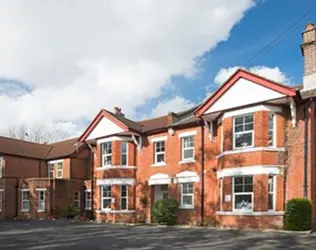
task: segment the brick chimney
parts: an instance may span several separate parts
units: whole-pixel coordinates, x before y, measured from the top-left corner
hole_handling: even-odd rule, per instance
[[[124,117],[124,114],[122,112],[120,107],[115,106],[114,108],[114,112],[116,115],[120,115]]]
[[[305,30],[302,34],[303,39],[303,43],[301,46],[301,51],[304,58],[304,69],[303,86],[303,90],[315,89],[316,87],[316,27],[315,29],[314,24],[311,23],[307,25],[306,26]]]

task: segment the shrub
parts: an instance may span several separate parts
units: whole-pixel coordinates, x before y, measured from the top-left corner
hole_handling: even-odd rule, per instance
[[[157,224],[171,225],[175,225],[176,223],[178,208],[178,204],[177,200],[173,199],[163,199],[161,200],[155,201],[154,206],[153,204],[152,214],[154,222],[159,223]]]
[[[284,228],[287,230],[299,231],[312,229],[311,228],[312,216],[312,206],[311,202],[307,199],[292,199],[287,202],[286,209],[284,217]]]

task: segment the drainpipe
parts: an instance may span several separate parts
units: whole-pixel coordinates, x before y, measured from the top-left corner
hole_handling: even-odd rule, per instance
[[[307,116],[308,109],[312,101],[312,97],[304,106],[304,182],[303,186],[304,194],[304,198],[308,198],[308,114]]]
[[[201,224],[199,225],[203,226],[204,224],[204,190],[204,166],[205,162],[204,155],[204,124],[202,120],[201,127]]]

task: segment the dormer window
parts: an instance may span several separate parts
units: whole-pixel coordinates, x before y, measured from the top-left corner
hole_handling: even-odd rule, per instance
[[[253,114],[247,114],[249,115],[240,116],[233,119],[234,124],[233,125],[233,146],[235,149],[240,148],[251,147],[253,146],[254,134],[254,129]]]
[[[104,143],[103,143],[101,148],[102,152],[102,166],[110,166],[112,163],[112,146],[111,142],[106,142]]]

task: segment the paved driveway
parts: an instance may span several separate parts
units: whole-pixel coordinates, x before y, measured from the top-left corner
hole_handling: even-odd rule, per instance
[[[304,233],[259,232],[254,231],[217,230],[205,228],[180,228],[164,227],[142,226],[128,226],[114,225],[59,221],[6,221],[0,223],[0,249],[72,249],[76,250],[87,249],[94,249],[98,250],[109,249],[137,249],[137,250],[150,249],[253,249],[316,249],[316,235],[312,235]]]

